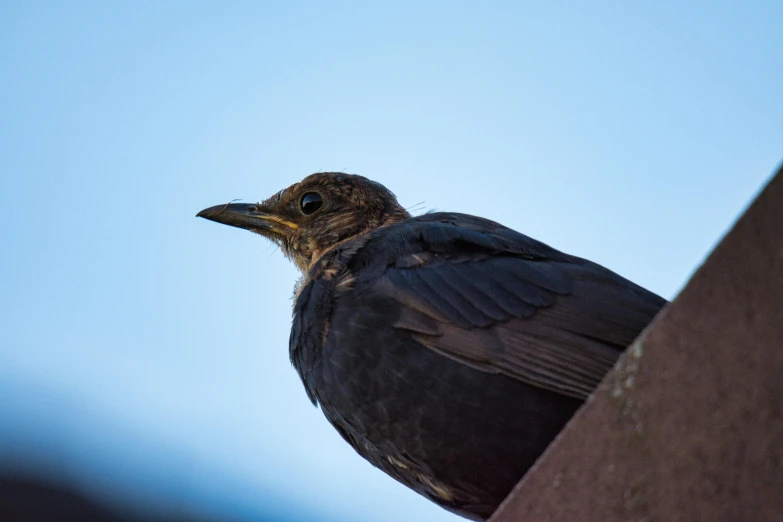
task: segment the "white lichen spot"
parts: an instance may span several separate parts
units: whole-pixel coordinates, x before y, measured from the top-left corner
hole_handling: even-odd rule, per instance
[[[638,340],[631,345],[630,352],[632,356],[636,359],[638,359],[642,357],[643,353],[643,344]]]

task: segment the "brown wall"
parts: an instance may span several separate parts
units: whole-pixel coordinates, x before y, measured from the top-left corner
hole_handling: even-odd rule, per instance
[[[783,521],[783,172],[782,168],[672,303],[626,353],[611,374],[534,467],[516,487],[490,521],[495,522],[528,521]]]

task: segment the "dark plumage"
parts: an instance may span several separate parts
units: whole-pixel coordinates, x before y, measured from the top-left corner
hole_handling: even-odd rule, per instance
[[[489,516],[592,391],[622,353],[667,301],[594,263],[561,252],[492,221],[464,214],[439,212],[411,218],[386,188],[360,176],[337,173],[316,173],[261,203],[222,205],[201,211],[200,217],[254,231],[276,242],[303,272],[295,301],[289,348],[291,359],[313,404],[319,404],[328,420],[358,453],[391,476],[449,510],[479,520]]]

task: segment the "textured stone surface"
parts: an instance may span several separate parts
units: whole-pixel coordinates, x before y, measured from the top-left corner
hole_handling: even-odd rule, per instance
[[[783,520],[783,168],[773,179],[691,279],[684,290],[632,346],[596,392],[492,517],[491,522],[532,521],[779,521]]]

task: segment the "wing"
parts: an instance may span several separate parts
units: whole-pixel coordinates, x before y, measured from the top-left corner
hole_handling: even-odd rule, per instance
[[[446,356],[484,372],[501,373],[530,384],[584,400],[595,388],[623,351],[651,321],[667,301],[596,264],[564,254],[530,238],[488,220],[457,214],[433,214],[410,220],[407,224],[371,239],[348,261],[348,267],[356,277],[356,290],[383,294],[403,305],[394,327],[411,333],[421,344]],[[380,270],[364,259],[385,259]],[[361,277],[362,268],[371,277]]]

